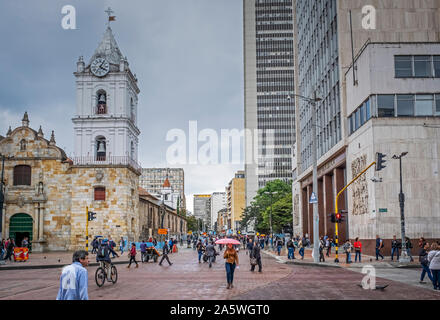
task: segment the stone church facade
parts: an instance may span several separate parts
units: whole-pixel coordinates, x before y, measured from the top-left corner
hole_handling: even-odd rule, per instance
[[[5,201],[2,218],[2,238],[13,237],[19,243],[25,235],[30,238],[33,251],[70,250],[85,249],[86,238],[87,210],[96,212],[96,219],[89,222],[88,238],[99,235],[117,240],[123,237],[129,241],[138,241],[149,223],[147,215],[142,214],[140,209],[139,178],[141,174],[141,168],[137,161],[140,130],[137,126],[137,107],[139,90],[136,78],[130,70],[127,58],[123,56],[116,43],[109,25],[102,40],[87,65],[81,56],[77,62],[76,79],[77,105],[76,114],[72,120],[74,127],[74,155],[69,159],[63,150],[56,146],[54,131],[49,141],[45,139],[41,126],[38,132],[29,127],[29,116],[25,113],[21,126],[8,132],[5,138],[0,137],[0,154],[7,156],[5,163]],[[179,230],[180,235],[186,234],[186,220],[169,209],[166,216],[173,217],[173,222],[182,226]]]

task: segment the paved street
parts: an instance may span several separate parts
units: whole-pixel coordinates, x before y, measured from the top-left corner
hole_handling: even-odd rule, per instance
[[[94,273],[97,267],[89,267],[89,299],[94,300],[138,300],[142,299],[177,300],[222,300],[299,299],[440,299],[440,292],[434,292],[428,284],[421,287],[409,285],[402,279],[402,274],[414,277],[418,281],[419,269],[404,270],[393,268],[378,268],[378,275],[388,277],[376,279],[378,284],[390,284],[384,292],[364,290],[358,286],[364,276],[354,266],[352,271],[345,268],[285,264],[283,257],[277,259],[267,254],[263,254],[263,273],[249,273],[248,258],[243,250],[240,251],[241,267],[235,271],[234,289],[227,291],[224,265],[222,257],[209,269],[206,263],[198,264],[196,251],[185,248],[169,256],[174,265],[170,266],[165,262],[163,267],[153,263],[140,264],[139,268],[126,269],[126,264],[118,264],[119,279],[116,285],[107,283],[101,288],[97,287],[94,280]],[[1,270],[0,275],[0,299],[11,299],[50,300],[55,299],[59,286],[60,268],[29,270]],[[125,256],[114,261],[127,260]],[[90,261],[95,261],[93,254]],[[417,283],[414,279],[407,281]],[[393,278],[398,281],[388,280]]]

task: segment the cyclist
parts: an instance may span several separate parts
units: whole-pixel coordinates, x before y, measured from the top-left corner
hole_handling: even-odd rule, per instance
[[[101,265],[104,269],[106,273],[109,282],[110,280],[111,282],[111,264],[110,253],[119,257],[119,255],[110,247],[108,239],[103,239],[100,245],[99,245],[96,259]]]

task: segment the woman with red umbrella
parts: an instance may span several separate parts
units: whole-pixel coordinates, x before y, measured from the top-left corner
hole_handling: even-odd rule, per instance
[[[239,266],[238,254],[236,250],[234,249],[233,244],[240,244],[237,240],[231,239],[222,239],[215,242],[218,244],[227,244],[227,247],[224,254],[224,259],[226,259],[225,268],[226,266],[226,273],[228,285],[227,284],[227,289],[232,289],[233,287],[233,280],[235,268]]]

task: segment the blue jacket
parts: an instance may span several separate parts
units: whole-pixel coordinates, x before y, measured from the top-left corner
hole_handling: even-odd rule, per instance
[[[56,300],[88,300],[88,272],[79,262],[75,262],[70,265],[63,268],[62,273],[60,279],[60,286]]]

